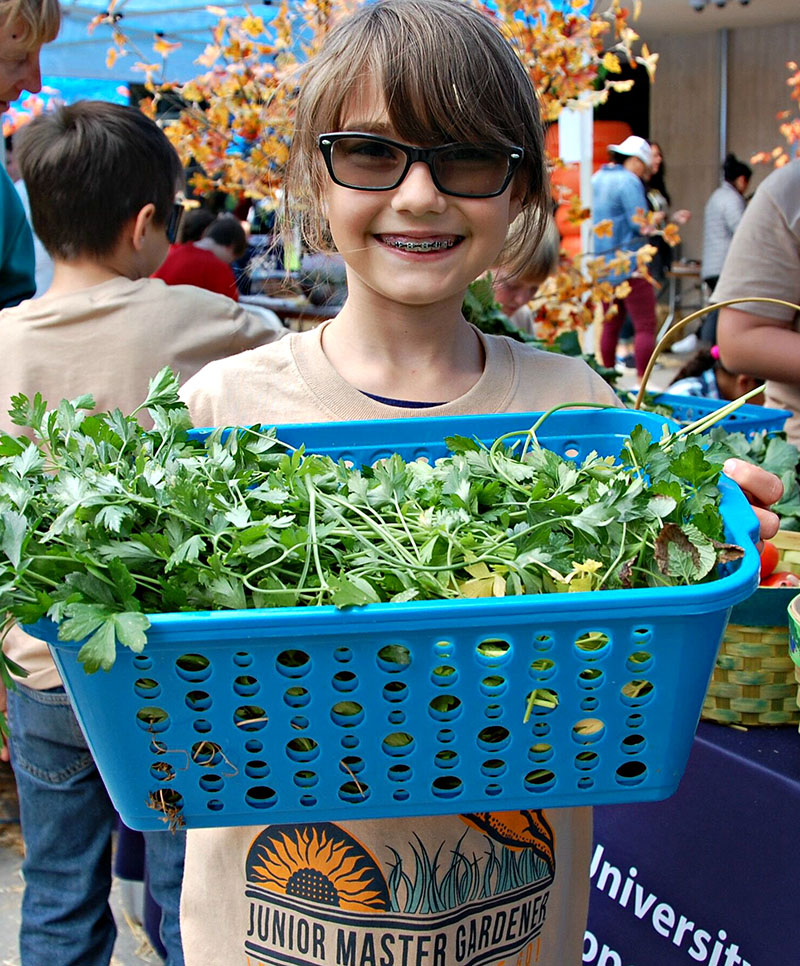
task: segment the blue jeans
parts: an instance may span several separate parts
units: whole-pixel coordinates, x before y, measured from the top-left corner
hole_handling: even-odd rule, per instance
[[[117,930],[108,901],[112,878],[111,849],[116,814],[63,688],[35,691],[18,684],[8,695],[11,761],[17,785],[25,852],[22,869],[25,883],[20,934],[21,966],[105,966],[110,962]],[[164,831],[145,833],[149,888],[162,911],[161,938],[167,953],[167,966],[184,966],[179,929],[179,904],[186,833]]]

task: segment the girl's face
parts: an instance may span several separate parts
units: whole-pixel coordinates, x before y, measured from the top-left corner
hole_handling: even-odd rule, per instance
[[[508,228],[522,208],[511,184],[501,196],[490,198],[464,198],[443,194],[434,186],[428,166],[421,162],[412,164],[400,185],[392,190],[366,191],[338,186],[329,179],[325,194],[326,212],[333,239],[347,266],[348,304],[357,305],[365,297],[373,310],[377,301],[396,307],[419,307],[450,303],[459,309],[467,286],[494,264],[504,244]],[[339,130],[377,133],[402,142],[392,127],[381,92],[374,82],[368,82],[345,110]]]
[[[660,147],[655,143],[651,143],[651,149],[652,159],[650,167],[651,174],[656,174],[660,168],[663,158]]]

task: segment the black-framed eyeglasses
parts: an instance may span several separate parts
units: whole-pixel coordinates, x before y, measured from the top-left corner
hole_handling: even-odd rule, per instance
[[[332,179],[337,185],[358,190],[375,191],[391,190],[400,185],[412,164],[420,161],[428,165],[434,185],[440,192],[457,197],[486,198],[498,196],[505,191],[524,155],[522,147],[483,146],[464,143],[455,143],[429,148],[419,148],[374,134],[354,132],[334,132],[319,135],[318,145]]]
[[[185,211],[185,199],[182,195],[178,195],[171,209],[166,226],[166,235],[170,244],[175,244],[180,236],[180,232]]]

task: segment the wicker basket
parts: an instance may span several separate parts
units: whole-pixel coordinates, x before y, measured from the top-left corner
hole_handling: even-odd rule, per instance
[[[789,601],[797,595],[797,588],[778,588],[760,587],[751,597],[734,608],[722,642],[701,714],[702,718],[726,724],[752,726],[800,724],[799,668],[793,663],[789,654],[789,643],[787,609]],[[779,552],[778,570],[788,570],[800,575],[800,532],[780,531],[773,540]]]

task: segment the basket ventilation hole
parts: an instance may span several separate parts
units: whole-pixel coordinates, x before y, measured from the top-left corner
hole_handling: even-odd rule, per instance
[[[358,679],[355,673],[348,671],[342,671],[337,673],[333,677],[333,686],[337,691],[348,692],[355,690],[358,685]]]
[[[598,659],[606,653],[610,646],[610,639],[608,635],[601,631],[589,631],[579,636],[575,641],[574,645],[578,656],[587,661],[593,661]]]
[[[488,675],[481,680],[480,689],[483,695],[489,697],[497,697],[504,693],[507,689],[508,685],[506,679],[500,675]]]
[[[645,705],[652,699],[654,692],[654,687],[651,681],[644,679],[635,679],[628,682],[622,687],[620,692],[623,703],[633,707],[639,707]]]
[[[246,763],[245,768],[245,772],[247,776],[256,779],[266,777],[270,770],[267,762],[259,759],[253,759]]]
[[[353,756],[349,755],[342,758],[339,763],[340,770],[349,775],[354,775],[362,772],[365,766],[365,763],[363,759],[357,756]]]
[[[255,695],[260,689],[260,683],[257,678],[251,675],[240,675],[234,681],[233,688],[236,694],[245,697],[249,697]]]
[[[531,663],[529,667],[529,672],[533,680],[544,681],[550,678],[555,674],[556,668],[555,660],[547,658],[538,658]]]
[[[277,802],[277,794],[274,789],[267,786],[254,786],[247,790],[245,797],[246,803],[253,808],[265,809],[274,806]]]
[[[595,690],[601,687],[605,678],[605,674],[601,669],[594,667],[582,669],[578,676],[578,685],[585,690]]]
[[[478,734],[478,744],[488,750],[499,750],[507,745],[510,739],[510,734],[508,729],[499,725],[491,725],[482,729]]]
[[[504,640],[495,638],[482,640],[476,647],[476,653],[479,661],[483,664],[489,667],[496,667],[505,663],[510,659],[512,652],[512,648],[510,643]]]
[[[401,788],[397,789],[393,792],[393,799],[399,802],[407,801],[411,794],[405,789]]]
[[[400,710],[396,710],[389,713],[387,717],[388,722],[393,725],[400,725],[405,723],[407,719],[407,716],[405,712]]]
[[[145,655],[136,655],[132,657],[132,662],[135,669],[140,670],[148,670],[152,668],[153,664],[152,659]]]
[[[438,720],[448,720],[457,718],[461,713],[463,709],[461,700],[455,695],[448,693],[442,693],[431,700],[428,706],[431,717]]]
[[[278,671],[285,676],[292,678],[298,678],[307,675],[311,669],[311,663],[309,655],[304,651],[297,649],[288,649],[281,652],[276,659],[276,666]]]
[[[507,770],[507,763],[502,759],[496,758],[484,761],[481,766],[481,773],[488,777],[498,777],[504,774]]]
[[[405,732],[394,732],[389,734],[383,739],[382,748],[387,755],[394,756],[403,756],[410,753],[413,749],[415,743],[413,736]]]
[[[338,792],[340,798],[344,801],[355,804],[365,801],[370,797],[370,787],[366,784],[357,780],[346,781],[339,787]]]
[[[167,711],[159,707],[151,706],[147,706],[138,710],[136,714],[137,723],[143,730],[156,733],[165,731],[169,727],[170,719]]]
[[[167,782],[174,779],[176,773],[174,767],[168,763],[163,761],[156,761],[150,765],[150,773],[152,777],[161,782]]]
[[[645,720],[644,716],[639,713],[631,713],[626,720],[626,725],[632,729],[637,729],[643,727]]]
[[[253,754],[257,754],[263,750],[263,744],[260,740],[256,739],[249,739],[245,744],[245,749],[248,753]]]
[[[400,702],[405,700],[408,696],[409,690],[406,684],[398,680],[394,680],[387,683],[383,689],[383,696],[386,701],[393,702]]]
[[[150,751],[155,755],[163,755],[168,751],[168,747],[166,743],[155,739],[153,739],[150,744]]]
[[[459,759],[458,753],[450,749],[446,749],[436,753],[435,758],[435,764],[439,767],[445,769],[450,769],[457,766]]]
[[[444,688],[453,686],[458,681],[458,672],[456,668],[450,665],[439,665],[432,670],[431,677],[432,683],[439,687]]]
[[[636,733],[628,735],[622,739],[621,746],[624,753],[632,755],[641,753],[646,748],[646,741],[645,736],[639,733]]]
[[[308,728],[310,723],[309,719],[303,715],[296,715],[291,719],[290,724],[294,730],[304,730]]]
[[[294,783],[299,787],[304,788],[309,788],[315,786],[319,781],[319,777],[317,773],[311,770],[303,769],[298,771],[294,774],[293,779]]]
[[[536,763],[542,763],[551,759],[554,754],[554,750],[552,744],[541,742],[530,746],[528,752],[528,756],[530,760]]]
[[[134,691],[138,696],[147,699],[157,698],[161,692],[161,686],[157,680],[150,678],[139,678],[134,683]]]
[[[582,771],[588,771],[594,769],[600,763],[600,757],[597,753],[588,751],[581,751],[575,757],[575,767]]]
[[[193,722],[193,727],[196,732],[200,734],[208,734],[212,729],[211,722],[203,718],[198,718]]]
[[[305,807],[311,807],[316,806],[317,802],[317,798],[311,794],[303,794],[300,799],[300,804]]]
[[[463,782],[456,776],[447,775],[438,777],[432,781],[432,791],[435,796],[441,798],[453,798],[459,796],[463,790]]]
[[[501,794],[503,790],[501,785],[497,783],[489,783],[485,789],[485,793],[490,796],[497,796]]]
[[[330,716],[334,723],[345,728],[352,728],[357,726],[363,722],[365,716],[363,707],[360,703],[353,701],[342,701],[335,704],[331,709]]]
[[[387,772],[387,775],[390,780],[394,782],[405,782],[411,780],[413,777],[413,769],[407,765],[400,764],[390,766]]]
[[[637,785],[643,782],[647,775],[647,766],[643,761],[637,760],[632,760],[624,763],[616,769],[615,778],[618,783],[624,785]]]
[[[283,697],[284,703],[291,707],[297,708],[304,707],[310,702],[311,698],[308,689],[298,686],[294,686],[287,689]]]
[[[253,662],[253,657],[248,652],[240,651],[233,654],[233,660],[236,665],[243,668],[251,666]]]
[[[546,652],[552,649],[554,645],[554,639],[552,635],[547,633],[543,633],[536,636],[533,641],[534,649],[540,652]]]
[[[342,737],[340,742],[343,748],[350,750],[357,748],[360,744],[360,740],[358,736],[354,734],[346,734]]]
[[[190,710],[199,712],[208,710],[212,705],[212,699],[209,693],[201,690],[189,691],[185,696],[185,701],[186,705]]]
[[[653,664],[653,655],[647,651],[641,650],[633,653],[627,658],[626,665],[627,669],[633,673],[641,673],[647,671]]]
[[[291,739],[286,745],[286,754],[293,760],[300,762],[310,761],[318,757],[320,752],[318,743],[312,738],[303,736]]]
[[[601,719],[595,718],[585,718],[578,721],[573,725],[572,732],[573,739],[580,744],[591,744],[600,740],[603,736],[605,732],[605,724]]]
[[[340,663],[347,663],[351,661],[353,657],[353,653],[351,649],[343,646],[335,648],[334,655],[335,660]]]
[[[209,659],[199,654],[189,653],[180,656],[176,659],[175,664],[177,674],[184,680],[191,682],[205,681],[211,674],[211,665]]]
[[[377,655],[378,666],[383,670],[389,673],[399,673],[406,670],[410,666],[412,659],[411,651],[406,646],[398,644],[388,644],[378,650]]]
[[[224,806],[224,801],[217,799],[211,799],[207,801],[206,806],[208,810],[217,812],[223,810]]]
[[[192,761],[202,767],[208,768],[218,765],[223,759],[221,747],[217,743],[207,740],[203,740],[192,744],[191,755]]]
[[[548,769],[540,768],[530,772],[525,776],[524,781],[526,789],[536,792],[543,792],[548,790],[554,786],[556,781],[556,777],[554,772]]]
[[[451,658],[454,648],[453,642],[445,641],[439,641],[433,646],[438,659],[446,660]]]
[[[234,712],[234,724],[243,731],[256,731],[262,729],[266,726],[268,719],[265,709],[263,707],[255,705],[244,705],[237,708]]]
[[[202,790],[209,792],[218,792],[222,790],[225,783],[221,776],[214,774],[200,776],[199,783]]]
[[[524,709],[526,713],[530,710],[530,714],[540,716],[546,715],[551,713],[557,709],[560,700],[558,692],[548,688],[537,688],[525,694]]]

